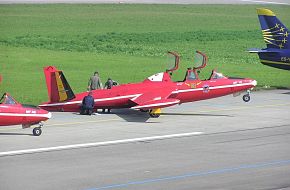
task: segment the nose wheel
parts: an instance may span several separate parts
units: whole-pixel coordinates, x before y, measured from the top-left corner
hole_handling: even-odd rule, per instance
[[[39,123],[39,127],[35,127],[33,130],[33,135],[36,136],[40,136],[42,133],[42,129],[40,128],[44,125],[41,123]]]
[[[250,97],[250,91],[248,91],[247,94],[243,95],[243,97],[242,97],[244,102],[249,102],[251,98]]]

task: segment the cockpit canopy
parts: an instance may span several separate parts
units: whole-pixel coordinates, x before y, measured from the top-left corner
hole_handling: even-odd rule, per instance
[[[211,79],[217,79],[228,78],[226,77],[221,73],[219,73],[214,70],[213,70],[211,75],[210,78]]]
[[[185,76],[184,81],[200,80],[198,75],[199,71],[205,67],[207,63],[207,59],[206,55],[199,51],[196,51],[195,56],[194,54],[193,66],[192,68],[188,68]]]
[[[200,70],[204,68],[207,64],[207,56],[201,52],[200,51],[196,51],[195,56],[194,54],[193,66],[187,69],[185,76],[183,80],[177,82],[187,81],[200,80],[199,75]],[[175,64],[172,66],[164,72],[155,74],[147,78],[148,81],[155,82],[162,82],[171,81],[171,77],[172,73],[178,69],[179,65],[180,58],[178,54],[174,52],[168,52],[171,58],[171,63]],[[219,73],[214,70],[213,70],[209,80],[215,80],[219,79],[226,78],[222,73]]]
[[[11,105],[18,104],[18,102],[11,97],[8,93],[4,93],[0,100],[0,104],[6,104]]]

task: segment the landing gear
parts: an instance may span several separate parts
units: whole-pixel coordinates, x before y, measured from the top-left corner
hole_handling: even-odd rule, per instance
[[[42,133],[42,129],[40,128],[44,125],[41,123],[39,123],[39,127],[35,127],[33,130],[33,135],[36,136],[40,136]]]
[[[247,91],[247,94],[243,95],[243,101],[245,102],[249,102],[250,100],[250,91]]]
[[[149,111],[149,113],[150,117],[154,118],[158,118],[161,114],[161,109],[159,108],[155,109],[153,109]]]
[[[37,127],[33,129],[33,135],[36,136],[40,136],[42,132],[42,131],[40,127]]]
[[[149,113],[150,117],[155,118],[157,118],[161,115],[159,114]]]

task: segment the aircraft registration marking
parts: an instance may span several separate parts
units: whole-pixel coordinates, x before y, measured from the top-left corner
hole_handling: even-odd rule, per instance
[[[28,114],[33,113],[31,114],[36,114],[36,111],[34,110],[26,110],[25,112]]]
[[[281,61],[285,62],[289,62],[290,64],[290,57],[281,57]]]

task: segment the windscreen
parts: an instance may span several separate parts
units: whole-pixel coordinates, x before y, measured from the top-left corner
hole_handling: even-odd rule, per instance
[[[5,93],[4,93],[1,99],[0,100],[0,104],[17,104],[17,102],[10,96]]]
[[[203,61],[204,59],[203,55],[200,54],[196,52],[193,59],[194,59],[193,62],[194,65],[193,66],[194,68],[198,68],[202,66],[203,65]]]
[[[167,53],[167,71],[170,71],[174,69],[175,68],[175,64],[176,60],[175,61],[176,57],[174,55],[169,53],[168,55]]]

